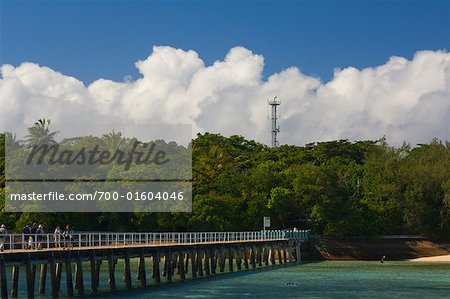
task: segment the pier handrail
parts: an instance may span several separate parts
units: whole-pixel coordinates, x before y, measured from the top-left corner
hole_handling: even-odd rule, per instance
[[[77,248],[139,246],[186,244],[232,242],[259,241],[266,241],[287,239],[306,240],[309,238],[310,230],[268,230],[264,231],[218,232],[77,232],[73,233],[65,238],[62,234],[56,235],[52,233],[40,234],[4,234],[0,236],[0,244],[3,237],[3,246],[5,251],[23,250],[28,248],[29,241],[25,236],[32,236],[32,250],[45,250],[59,248]]]

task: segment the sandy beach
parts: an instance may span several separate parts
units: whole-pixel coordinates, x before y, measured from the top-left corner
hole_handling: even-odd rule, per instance
[[[419,262],[450,262],[450,255],[441,255],[439,256],[425,257],[413,259],[410,259],[410,261]]]

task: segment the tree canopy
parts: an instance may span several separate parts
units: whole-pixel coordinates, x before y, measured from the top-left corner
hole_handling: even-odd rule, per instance
[[[419,234],[435,238],[443,238],[450,233],[450,143],[437,140],[412,148],[407,145],[392,148],[384,140],[351,142],[347,140],[314,143],[303,146],[283,146],[272,148],[239,136],[224,137],[218,134],[200,134],[192,141],[193,209],[191,213],[4,213],[4,191],[5,181],[4,170],[5,138],[12,139],[16,137],[6,134],[0,134],[1,199],[0,206],[0,220],[10,228],[20,232],[25,224],[33,222],[44,223],[47,228],[70,223],[76,230],[113,231],[186,231],[261,230],[263,216],[271,216],[273,228],[311,228],[315,233],[333,236],[370,236],[392,234]],[[29,138],[48,142],[54,140],[46,122],[36,123],[36,131],[30,131]],[[113,133],[103,136],[105,146],[116,148],[127,145],[119,133]],[[75,138],[69,142],[81,145],[88,142],[92,136]]]

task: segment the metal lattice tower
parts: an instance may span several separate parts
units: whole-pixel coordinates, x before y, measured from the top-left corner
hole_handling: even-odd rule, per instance
[[[280,127],[277,124],[277,120],[279,117],[277,112],[277,108],[281,103],[281,101],[277,100],[277,96],[276,98],[275,96],[273,100],[268,100],[268,103],[271,107],[271,114],[270,118],[272,122],[271,130],[272,134],[272,147],[277,147],[278,145],[277,135],[280,131]]]

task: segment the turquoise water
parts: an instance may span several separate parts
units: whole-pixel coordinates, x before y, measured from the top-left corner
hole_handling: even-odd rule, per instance
[[[437,263],[387,262],[383,264],[379,262],[345,262],[325,261],[327,262],[310,263],[294,266],[224,274],[185,282],[175,283],[158,287],[151,287],[144,290],[136,290],[129,292],[116,292],[108,295],[104,294],[96,297],[119,298],[277,298],[436,298],[450,298],[450,263]]]
[[[122,276],[123,262],[119,260],[116,269],[116,283],[118,290],[110,292],[107,281],[107,268],[105,262],[102,266],[99,291],[95,298],[137,298],[141,299],[148,298],[450,298],[450,263],[425,263],[403,262],[363,262],[359,261],[347,262],[328,261],[284,267],[277,266],[239,272],[219,274],[180,282],[179,275],[175,275],[173,283],[166,283],[165,278],[161,277],[163,283],[159,286],[155,285],[151,278],[151,265],[147,265],[147,282],[151,285],[144,289],[135,287],[139,284],[136,279],[137,259],[132,259],[132,276],[134,289],[130,291],[125,291]],[[89,263],[84,263],[84,278],[86,294],[85,298],[92,296],[90,292],[90,280]],[[25,272],[21,266],[19,293],[20,298],[26,297]],[[36,278],[36,298],[49,298],[51,293],[49,278],[47,282],[47,295],[38,295],[39,275],[38,267]],[[66,294],[64,268],[62,272],[60,298],[64,298]]]

